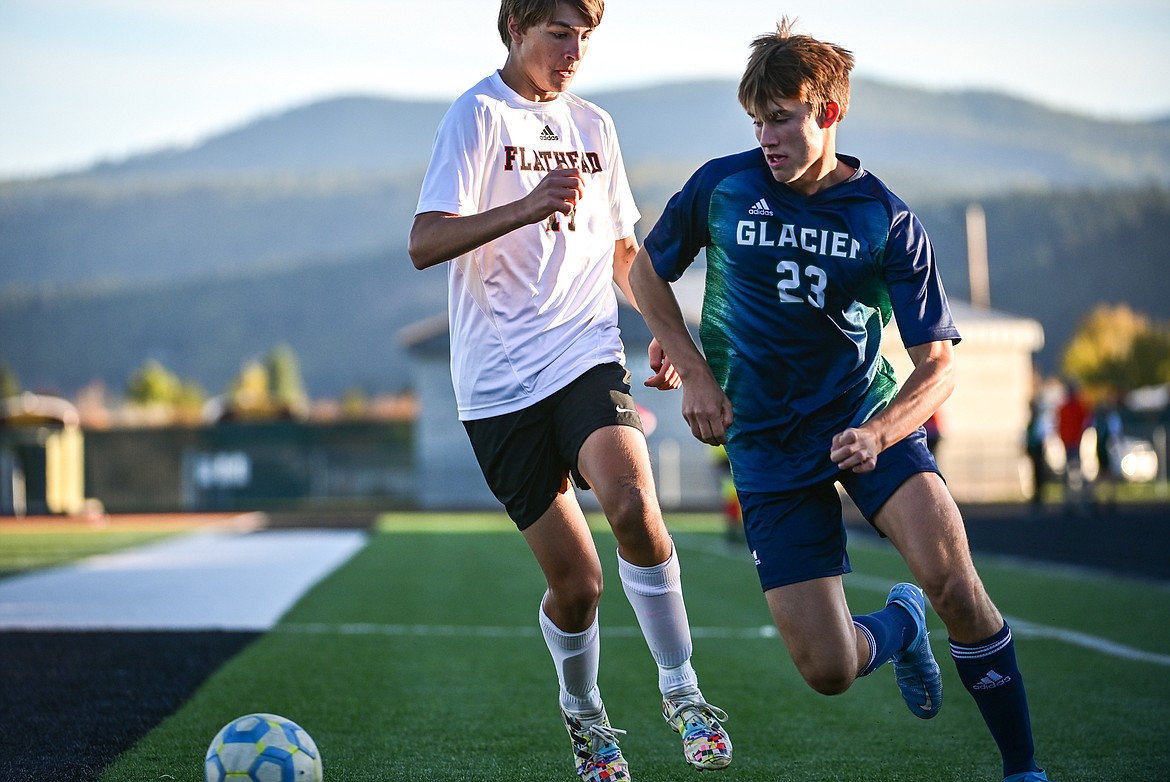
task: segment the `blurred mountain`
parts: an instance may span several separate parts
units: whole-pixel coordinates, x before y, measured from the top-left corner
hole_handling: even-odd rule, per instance
[[[332,395],[350,387],[394,391],[407,384],[406,360],[394,340],[399,327],[444,307],[446,276],[440,269],[416,272],[405,255],[405,242],[435,128],[448,104],[346,96],[255,119],[188,148],[156,151],[45,179],[0,182],[0,362],[15,370],[26,386],[69,392],[96,378],[115,390],[149,357],[217,393],[244,361],[285,342],[297,352],[311,395]],[[953,297],[966,295],[964,208],[972,199],[983,202],[988,216],[993,306],[1042,321],[1050,337],[1043,358],[1050,363],[1079,318],[1097,301],[1125,302],[1158,318],[1170,319],[1160,282],[1165,260],[1160,237],[1170,219],[1170,122],[1108,122],[1050,110],[1006,96],[980,92],[936,93],[858,79],[840,138],[840,151],[856,155],[912,204],[930,230]],[[619,128],[627,167],[643,216],[639,232],[649,230],[665,202],[699,162],[754,146],[751,123],[736,102],[732,81],[703,81],[588,95],[611,112]]]
[[[136,156],[120,162],[104,162],[80,174],[101,179],[166,178],[254,175],[286,175],[391,172],[414,169],[426,166],[435,130],[448,105],[440,102],[410,102],[385,98],[348,96],[320,101],[277,114],[261,117],[186,149],[170,149]]]
[[[980,91],[936,92],[856,78],[849,112],[840,131],[840,149],[859,157],[898,188],[967,194],[1030,187],[1129,184],[1170,180],[1170,122],[1108,122],[1049,109],[1005,95]],[[235,177],[243,175],[370,174],[422,170],[428,159],[434,132],[448,102],[411,102],[373,97],[342,97],[263,117],[188,149],[166,150],[93,167],[80,175],[104,180],[191,177]],[[755,145],[751,123],[735,98],[736,84],[727,80],[707,80],[585,95],[609,110],[618,126],[627,165],[693,168],[709,158]]]

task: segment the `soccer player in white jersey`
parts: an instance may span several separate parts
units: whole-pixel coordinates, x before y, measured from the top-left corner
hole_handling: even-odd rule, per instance
[[[914,214],[855,158],[836,153],[836,128],[848,109],[852,53],[793,31],[785,19],[774,33],[756,38],[739,90],[739,100],[754,121],[759,148],[707,162],[670,201],[635,261],[630,277],[645,317],[683,384],[682,411],[696,438],[713,445],[725,443],[742,509],[744,530],[771,613],[795,664],[810,687],[823,694],[839,694],[889,661],[909,711],[924,720],[937,715],[942,699],[942,679],[927,636],[925,594],[946,626],[955,664],[1000,750],[1004,782],[1047,782],[1035,761],[1028,706],[1010,629],[984,589],[971,560],[962,520],[927,446],[923,424],[950,394],[954,383],[953,344],[959,341],[928,237]],[[869,614],[851,615],[841,579],[850,569],[837,483],[844,487],[872,525],[896,547],[921,586],[895,584],[882,608]],[[700,330],[704,353],[692,342],[669,283],[679,278],[704,248],[708,264]],[[892,315],[915,367],[900,390],[880,348],[881,334]],[[676,388],[676,380],[655,375],[646,384]]]
[[[614,282],[634,304],[627,273],[638,249],[633,229],[639,215],[632,198],[612,120],[604,110],[567,92],[603,14],[604,0],[502,0],[498,29],[508,53],[505,65],[456,99],[439,127],[409,238],[409,253],[417,269],[447,263],[453,381],[459,414],[488,484],[526,539],[547,581],[538,619],[557,672],[561,713],[571,738],[577,774],[589,782],[617,782],[631,778],[597,685],[599,661],[598,607],[603,585],[600,560],[583,512],[568,482],[594,491],[616,538],[620,578],[657,666],[664,719],[682,736],[685,761],[699,769],[721,769],[731,762],[732,745],[721,723],[727,715],[704,700],[691,660],[692,640],[681,589],[679,563],[656,498],[647,446],[625,371]]]

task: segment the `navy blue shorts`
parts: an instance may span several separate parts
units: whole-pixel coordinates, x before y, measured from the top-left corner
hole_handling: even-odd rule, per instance
[[[526,529],[546,511],[559,493],[567,488],[566,481],[570,475],[578,489],[591,488],[577,469],[578,452],[590,434],[605,426],[624,425],[642,430],[641,420],[630,392],[630,375],[621,364],[609,363],[592,368],[563,389],[525,409],[508,414],[463,422],[472,447],[489,487],[520,530]]]
[[[903,483],[914,474],[940,471],[926,444],[925,431],[920,429],[879,454],[876,470],[865,473],[843,472],[831,479],[802,488],[783,492],[739,492],[745,536],[753,554],[762,590],[852,572],[846,548],[847,536],[837,484],[841,484],[870,523],[882,506]]]

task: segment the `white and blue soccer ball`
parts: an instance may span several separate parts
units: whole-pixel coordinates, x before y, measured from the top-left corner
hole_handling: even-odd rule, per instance
[[[277,715],[265,713],[253,713],[233,719],[218,732],[208,748],[204,765],[204,782],[322,782],[323,774],[321,758],[315,742],[307,732],[294,722]]]

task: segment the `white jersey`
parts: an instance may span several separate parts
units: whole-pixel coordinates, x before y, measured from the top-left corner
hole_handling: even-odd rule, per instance
[[[523,226],[448,263],[452,377],[461,421],[484,418],[522,410],[560,390],[593,366],[625,360],[617,324],[617,300],[612,282],[615,241],[630,236],[639,217],[628,183],[612,119],[604,110],[567,92],[546,103],[525,100],[506,85],[496,71],[456,100],[440,124],[415,214],[438,212],[466,216],[516,201],[531,192],[550,169],[579,168],[584,176],[583,194],[572,219],[559,213],[550,221]]]

